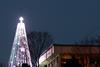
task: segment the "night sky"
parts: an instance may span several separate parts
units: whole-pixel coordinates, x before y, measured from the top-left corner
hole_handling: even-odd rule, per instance
[[[74,42],[79,40],[87,36],[92,36],[99,35],[100,33],[100,2],[99,2],[96,0],[0,0],[0,62],[2,62],[7,63],[10,55],[11,49],[13,42],[13,41],[15,34],[17,23],[20,21],[17,19],[21,16],[23,16],[25,20],[24,21],[26,25],[27,32],[32,31],[40,31],[49,32],[53,37],[56,43],[74,43]]]

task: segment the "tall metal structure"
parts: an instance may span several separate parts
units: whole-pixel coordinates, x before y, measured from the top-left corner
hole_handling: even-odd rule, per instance
[[[24,18],[23,20],[23,17],[21,17],[19,18],[20,22],[21,23],[18,23],[15,36],[12,48],[10,59],[8,65],[8,67],[21,67],[23,63],[26,63],[30,65],[30,67],[32,67],[31,58],[28,45],[26,33],[25,24],[23,22]]]

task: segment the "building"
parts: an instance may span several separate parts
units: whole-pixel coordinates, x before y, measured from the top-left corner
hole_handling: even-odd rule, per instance
[[[82,45],[68,44],[54,44],[54,45],[49,47],[48,49],[44,51],[39,60],[40,67],[66,67],[65,64],[66,66],[69,62],[70,60],[70,64],[72,62],[73,64],[73,58],[77,60],[79,62],[77,63],[84,67],[100,67],[100,46],[98,45]]]

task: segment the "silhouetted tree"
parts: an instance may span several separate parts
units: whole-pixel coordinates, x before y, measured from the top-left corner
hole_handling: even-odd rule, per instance
[[[41,55],[42,52],[50,46],[52,45],[53,41],[52,37],[49,33],[45,32],[35,32],[37,31],[28,33],[27,38],[28,36],[28,41],[30,49],[30,51],[32,58],[33,62],[32,60],[33,66],[35,66],[39,67],[39,59]]]

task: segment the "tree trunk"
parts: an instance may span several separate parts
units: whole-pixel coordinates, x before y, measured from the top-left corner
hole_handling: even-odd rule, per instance
[[[39,58],[37,61],[37,67],[39,67]]]

